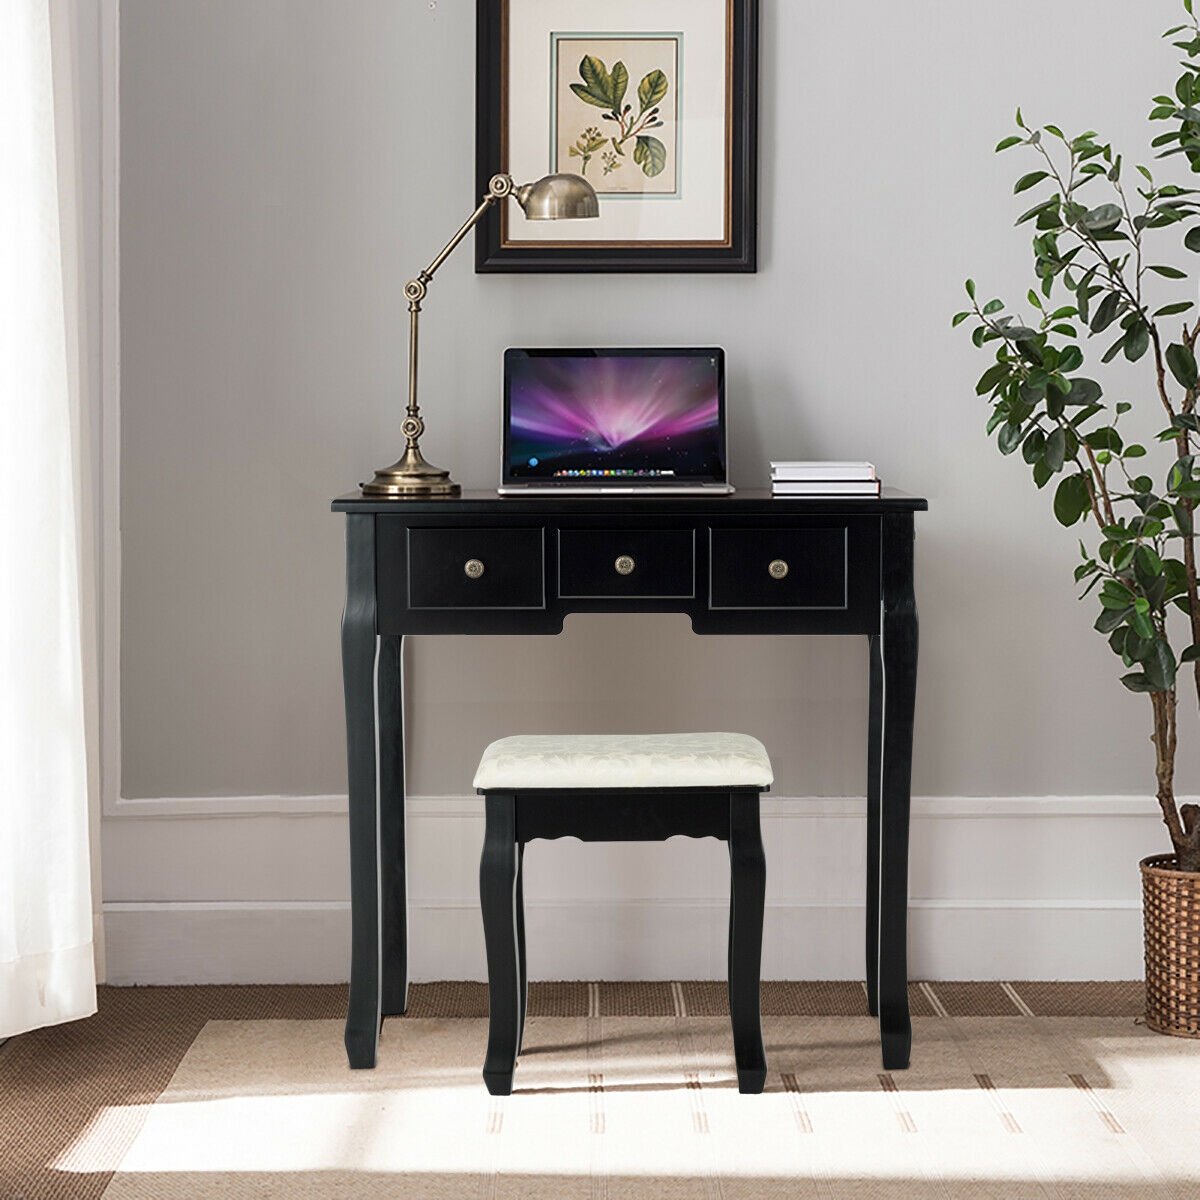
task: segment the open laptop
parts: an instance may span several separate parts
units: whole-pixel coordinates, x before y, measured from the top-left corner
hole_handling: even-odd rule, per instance
[[[507,349],[505,355],[501,495],[555,494],[598,495],[727,494],[734,491],[727,481],[724,350],[711,348]]]

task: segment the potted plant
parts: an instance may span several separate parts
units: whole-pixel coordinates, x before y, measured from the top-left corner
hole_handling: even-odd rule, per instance
[[[1200,805],[1177,803],[1175,773],[1180,686],[1200,700],[1200,588],[1197,574],[1196,509],[1200,496],[1200,378],[1196,346],[1200,328],[1189,272],[1178,265],[1200,251],[1200,191],[1157,179],[1146,165],[1131,166],[1093,130],[1071,135],[1054,125],[1031,127],[1017,110],[1015,132],[997,144],[998,153],[1019,147],[1034,160],[1013,188],[1032,202],[1016,223],[1032,227],[1035,285],[1028,293],[1027,319],[997,299],[981,300],[973,280],[965,284],[970,306],[953,317],[954,326],[968,324],[976,347],[994,349],[995,359],[979,380],[976,392],[992,406],[987,427],[1005,456],[1020,453],[1039,489],[1051,488],[1054,516],[1065,526],[1094,522],[1074,577],[1100,605],[1095,625],[1121,662],[1123,686],[1148,698],[1155,755],[1156,794],[1173,852],[1142,860],[1146,945],[1147,1024],[1163,1032],[1200,1038]],[[1150,118],[1167,126],[1150,144],[1157,156],[1200,173],[1200,31],[1191,0],[1183,0],[1187,20],[1164,34],[1184,57],[1171,94],[1155,96]],[[1120,358],[1146,366],[1141,401],[1109,403],[1099,382],[1081,373],[1093,339],[1100,339],[1100,364]],[[1144,425],[1151,448],[1128,436],[1128,425]]]

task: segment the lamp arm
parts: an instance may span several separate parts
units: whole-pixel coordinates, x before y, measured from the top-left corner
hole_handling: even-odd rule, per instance
[[[483,199],[475,210],[426,268],[419,274],[418,279],[427,283],[436,271],[478,222],[496,198],[489,193]]]
[[[425,290],[433,275],[479,221],[493,203],[514,193],[515,187],[512,178],[506,174],[496,174],[489,183],[489,189],[475,210],[424,270],[405,287],[405,295],[410,301],[423,299]],[[419,295],[411,294],[420,291]]]
[[[425,269],[404,285],[404,295],[408,299],[410,316],[408,404],[402,430],[409,448],[415,448],[424,429],[418,406],[418,365],[419,316],[428,285],[436,271],[480,220],[493,203],[514,193],[514,184],[510,175],[497,173],[490,181],[488,191],[474,211]]]

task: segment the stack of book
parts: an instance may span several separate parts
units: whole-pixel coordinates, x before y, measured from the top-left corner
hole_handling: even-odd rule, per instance
[[[878,498],[881,493],[881,486],[874,465],[867,462],[795,461],[771,462],[772,490],[774,496],[820,498],[869,497]]]

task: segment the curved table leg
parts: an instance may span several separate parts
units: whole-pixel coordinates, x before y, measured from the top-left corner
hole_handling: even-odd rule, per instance
[[[907,990],[907,880],[911,773],[918,639],[918,623],[913,584],[913,546],[914,526],[912,514],[889,514],[883,517],[882,573],[883,597],[880,640],[882,711],[879,799],[878,1011],[884,1069],[905,1069],[910,1061],[911,1027]]]
[[[878,1017],[879,901],[880,789],[882,744],[883,674],[880,636],[876,634],[868,638],[870,662],[869,695],[868,765],[866,807],[866,881],[865,934],[865,976],[869,1014]]]
[[[515,913],[518,968],[518,1021],[517,1054],[519,1055],[522,1047],[528,1003],[528,983],[526,959],[524,890],[523,885],[523,859],[525,847],[524,842],[517,845],[516,883],[515,900],[516,909]]]
[[[381,1012],[384,1017],[404,1014],[407,1008],[408,992],[407,950],[407,886],[405,820],[404,732],[403,728],[404,680],[403,659],[406,637],[382,634],[379,639],[376,673],[376,708],[379,755],[379,830],[381,946]]]
[[[380,811],[376,680],[380,641],[376,634],[374,518],[365,514],[347,517],[347,599],[341,631],[347,734],[352,921],[352,945],[349,998],[344,1041],[351,1068],[374,1067],[382,1009],[381,986],[379,816]]]

